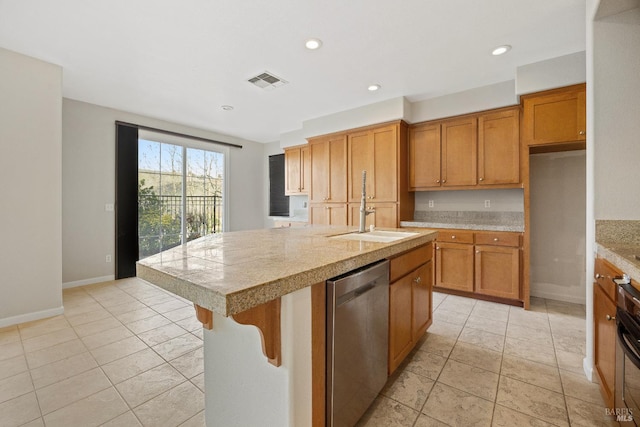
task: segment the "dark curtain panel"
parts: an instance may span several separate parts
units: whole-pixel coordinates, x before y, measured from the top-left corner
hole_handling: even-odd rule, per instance
[[[284,154],[275,155],[269,156],[269,168],[270,192],[269,215],[272,216],[289,216],[289,196],[285,196],[285,161]]]
[[[135,264],[138,258],[138,129],[134,127],[116,124],[116,188],[115,209],[116,217],[115,230],[116,234],[115,251],[115,278],[118,279],[136,276],[136,268]]]

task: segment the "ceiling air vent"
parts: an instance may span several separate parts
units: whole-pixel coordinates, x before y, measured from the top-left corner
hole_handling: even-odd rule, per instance
[[[257,86],[266,90],[271,90],[281,86],[288,83],[288,82],[276,76],[269,72],[265,71],[265,72],[259,75],[247,80],[251,83]]]

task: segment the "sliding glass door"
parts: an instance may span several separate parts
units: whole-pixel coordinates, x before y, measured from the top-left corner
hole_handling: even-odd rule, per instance
[[[223,205],[225,152],[209,150],[147,139],[138,138],[138,227],[139,259],[143,258],[205,235],[222,231],[224,223]]]

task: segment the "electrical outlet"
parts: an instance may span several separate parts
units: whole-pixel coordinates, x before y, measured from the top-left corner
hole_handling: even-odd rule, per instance
[[[114,211],[114,204],[110,203],[106,203],[108,204],[105,204],[105,211],[109,212]]]
[[[433,200],[429,200],[428,202],[428,206],[431,208],[435,207],[434,206],[434,202]]]
[[[110,263],[112,262],[112,258],[111,255],[106,255],[105,261],[107,262],[105,263]]]
[[[303,208],[307,208],[308,206],[306,201],[304,202],[303,203]]]
[[[490,200],[485,200],[484,203],[484,207],[486,208],[490,208],[491,205]]]

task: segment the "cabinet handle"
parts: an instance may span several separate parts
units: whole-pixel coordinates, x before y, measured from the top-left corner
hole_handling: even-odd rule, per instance
[[[613,317],[608,314],[607,313],[606,318],[607,321],[616,320],[616,318],[614,315]]]
[[[414,279],[414,282],[418,284],[422,283],[421,282],[421,278],[419,275],[418,277]]]
[[[585,131],[580,131],[579,134],[581,135],[585,135]]]

